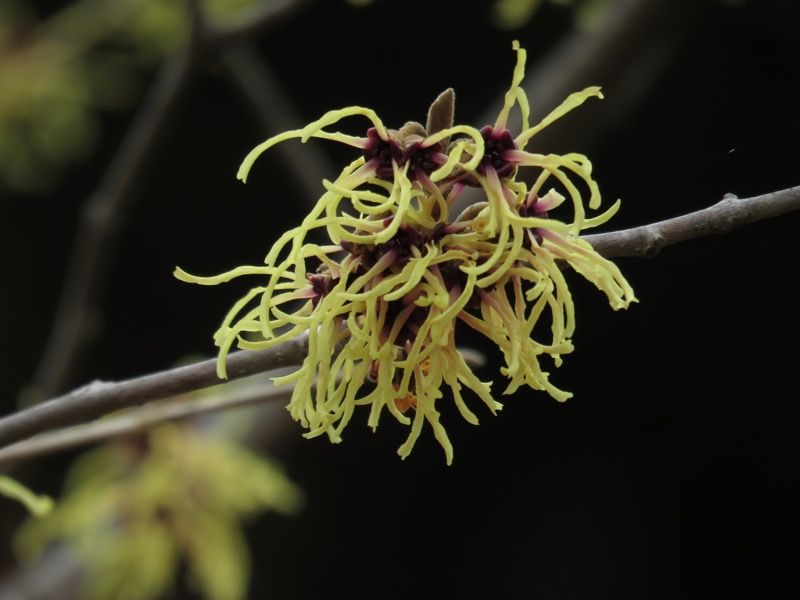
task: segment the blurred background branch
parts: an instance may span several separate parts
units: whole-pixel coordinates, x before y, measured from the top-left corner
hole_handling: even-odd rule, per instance
[[[29,403],[37,401],[62,391],[85,354],[86,348],[100,332],[102,316],[101,300],[108,271],[114,263],[115,242],[120,224],[138,197],[137,182],[145,177],[149,161],[157,160],[159,143],[169,131],[193,77],[202,64],[201,57],[215,51],[227,52],[222,46],[276,25],[309,2],[299,0],[286,0],[250,7],[243,16],[229,17],[220,24],[214,22],[214,15],[205,14],[206,3],[186,2],[189,18],[178,16],[177,23],[191,23],[186,42],[163,65],[129,130],[95,191],[82,209],[81,223],[64,279],[64,284],[51,333],[26,398]],[[70,23],[77,20],[95,21],[87,16],[92,7],[85,1],[70,8],[72,12],[82,9],[88,14],[69,14]],[[234,52],[228,61],[234,73],[248,66],[246,54]],[[99,35],[108,35],[109,31],[101,25],[80,40],[87,46]],[[261,85],[257,92],[268,96],[268,86],[277,87],[277,81],[264,82],[253,77],[249,86]],[[250,65],[249,76],[257,75],[258,69]],[[78,47],[75,52],[85,51],[87,47]],[[298,181],[308,181],[307,177],[298,177]],[[112,11],[116,18],[121,18],[117,11]],[[139,11],[147,9],[143,6],[137,6]],[[109,3],[100,2],[104,9]]]
[[[155,158],[154,148],[166,130],[178,107],[179,98],[189,80],[194,51],[188,50],[169,60],[164,66],[141,110],[96,190],[84,206],[75,245],[65,274],[64,285],[51,334],[46,344],[30,390],[28,401],[37,401],[63,389],[84,354],[85,348],[100,331],[102,315],[100,301],[107,272],[114,263],[114,243],[121,220],[136,198],[136,183],[142,177],[146,162]]]

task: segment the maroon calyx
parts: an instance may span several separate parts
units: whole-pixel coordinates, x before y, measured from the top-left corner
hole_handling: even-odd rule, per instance
[[[476,171],[483,176],[489,168],[493,169],[500,178],[511,176],[517,166],[511,161],[506,158],[506,152],[510,150],[516,150],[517,146],[509,130],[497,130],[491,126],[485,126],[479,131],[484,139],[484,155]]]

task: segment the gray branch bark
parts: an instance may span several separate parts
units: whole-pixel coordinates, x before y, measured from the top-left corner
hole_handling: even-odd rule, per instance
[[[753,197],[741,199],[728,193],[723,200],[713,206],[682,216],[643,226],[615,232],[583,236],[599,253],[607,258],[630,257],[646,258],[658,254],[664,247],[681,242],[714,234],[722,234],[751,223],[800,209],[800,186]]]
[[[0,447],[7,445],[54,428],[78,424],[122,409],[195,391],[222,383],[216,373],[216,358],[191,365],[180,367],[119,382],[94,381],[67,394],[10,415],[0,420]],[[275,347],[257,351],[245,351],[233,353],[227,359],[228,381],[288,366],[299,365],[307,353],[307,336],[302,336]]]

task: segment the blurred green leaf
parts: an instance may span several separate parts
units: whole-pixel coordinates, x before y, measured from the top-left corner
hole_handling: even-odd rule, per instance
[[[181,557],[185,557],[193,584],[209,600],[238,600],[245,597],[249,575],[249,553],[242,531],[246,518],[271,510],[287,513],[301,508],[303,493],[270,461],[234,443],[178,424],[161,425],[147,434],[112,443],[89,452],[76,461],[65,482],[65,495],[48,518],[26,521],[16,535],[15,546],[23,560],[35,560],[51,543],[62,542],[71,548],[86,570],[83,598],[93,600],[116,598],[143,600],[158,598],[175,580]]]

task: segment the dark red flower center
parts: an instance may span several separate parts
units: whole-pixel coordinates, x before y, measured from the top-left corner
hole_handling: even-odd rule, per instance
[[[480,131],[483,138],[485,146],[483,159],[477,169],[478,173],[482,175],[486,173],[487,169],[491,168],[496,171],[497,175],[502,178],[510,176],[516,167],[514,163],[508,160],[505,155],[508,150],[516,150],[517,146],[509,130],[497,130],[491,126],[485,126]]]
[[[374,126],[367,131],[367,137],[369,141],[369,146],[363,151],[366,162],[375,161],[376,174],[378,178],[389,180],[393,178],[394,172],[393,161],[399,163],[402,157],[403,153],[397,142],[392,139],[385,140],[381,138]]]
[[[338,278],[335,280],[327,270],[323,272],[319,272],[315,274],[309,274],[306,276],[314,294],[312,297],[312,304],[314,308],[319,304],[320,300],[328,294],[333,288],[338,280]]]
[[[363,151],[366,162],[375,161],[376,176],[381,179],[388,180],[393,180],[395,163],[399,169],[408,163],[408,178],[413,181],[420,178],[422,174],[429,175],[448,160],[442,152],[442,144],[437,142],[426,146],[418,139],[407,144],[405,138],[392,135],[387,139],[382,139],[375,128],[370,128],[367,133],[368,147]],[[398,132],[398,136],[402,136],[402,132]]]

